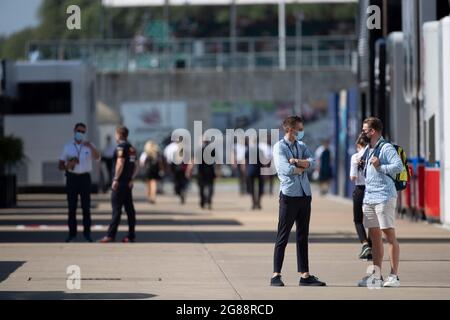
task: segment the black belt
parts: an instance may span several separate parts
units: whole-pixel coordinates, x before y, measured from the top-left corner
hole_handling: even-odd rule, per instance
[[[89,175],[91,174],[89,172],[83,173],[76,173],[68,171],[66,171],[66,175],[82,176]]]
[[[289,199],[298,199],[311,198],[312,196],[305,195],[305,194],[302,196],[295,196],[295,197],[284,195],[280,190],[280,197],[283,197]]]

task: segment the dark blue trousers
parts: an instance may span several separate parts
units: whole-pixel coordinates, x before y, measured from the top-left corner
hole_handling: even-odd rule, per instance
[[[108,237],[115,239],[117,232],[118,228],[120,224],[122,212],[122,207],[124,207],[127,214],[129,230],[128,236],[131,240],[135,240],[135,235],[136,215],[132,195],[132,189],[129,188],[127,183],[121,183],[116,191],[113,190],[111,194],[112,216],[112,221],[109,227],[108,232]]]
[[[91,215],[90,211],[91,201],[90,195],[91,189],[91,178],[89,173],[77,175],[66,171],[66,189],[68,204],[68,217],[69,237],[75,237],[77,233],[77,223],[76,214],[78,202],[78,195],[80,197],[83,216],[84,236],[90,236],[91,228]]]
[[[312,196],[300,197],[289,197],[280,193],[279,204],[279,217],[278,230],[274,253],[274,273],[281,273],[286,247],[289,239],[290,233],[294,223],[296,224],[297,263],[298,268],[298,272],[309,272],[308,249],[309,228]]]

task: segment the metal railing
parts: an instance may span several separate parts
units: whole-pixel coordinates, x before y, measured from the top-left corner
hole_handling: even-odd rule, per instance
[[[279,39],[275,37],[247,37],[245,38],[193,38],[174,39],[169,41],[109,40],[43,41],[34,41],[29,43],[27,47],[27,56],[33,60],[66,60],[79,59],[88,61],[96,66],[99,71],[121,71],[191,69],[215,69],[220,70],[233,68],[246,69],[271,68],[275,69],[279,68]],[[287,37],[285,41],[286,51],[286,68],[294,68],[299,66],[316,69],[326,67],[345,69],[350,69],[352,65],[352,58],[356,45],[356,38],[352,36],[318,36],[314,37],[302,37],[301,42],[301,51],[297,37]]]

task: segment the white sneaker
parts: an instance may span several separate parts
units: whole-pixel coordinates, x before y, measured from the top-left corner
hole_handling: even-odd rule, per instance
[[[385,282],[384,281],[383,287],[400,287],[400,281],[397,275],[390,274]]]
[[[382,276],[381,278],[376,277],[375,274],[371,274],[373,275],[366,276],[360,281],[358,283],[358,287],[366,287],[374,289],[380,289],[383,285],[383,280]]]

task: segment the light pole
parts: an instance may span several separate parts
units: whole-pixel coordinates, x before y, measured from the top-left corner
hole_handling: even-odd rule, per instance
[[[285,9],[285,0],[279,0],[278,7],[278,45],[279,65],[279,69],[281,70],[285,70],[286,68],[286,32]]]
[[[233,0],[231,4],[230,5],[230,43],[231,61],[230,66],[233,67],[235,62],[236,44],[237,31],[236,28],[236,17],[237,13],[236,2],[237,1]]]
[[[301,76],[302,68],[302,28],[304,16],[303,10],[296,13],[296,39],[295,62],[295,105],[294,110],[295,114],[302,114],[302,74]]]

